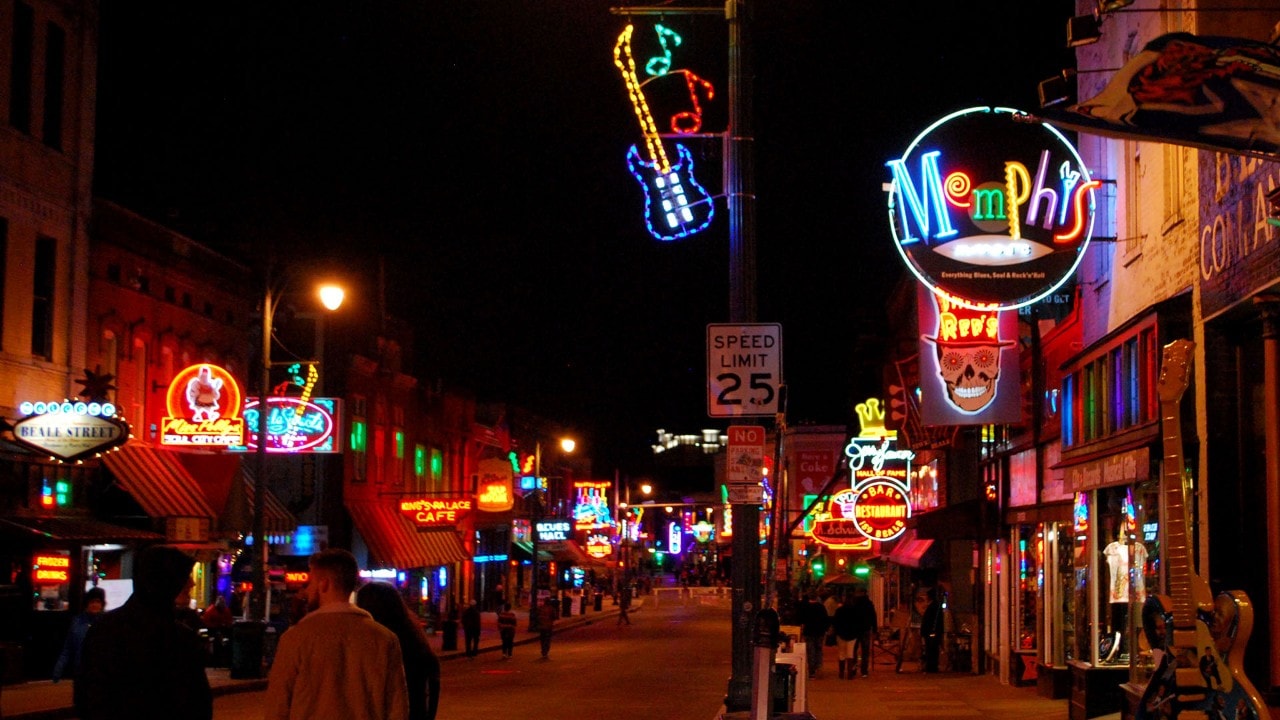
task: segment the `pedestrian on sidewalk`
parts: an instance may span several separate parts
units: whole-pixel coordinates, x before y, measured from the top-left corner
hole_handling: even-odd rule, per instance
[[[505,603],[497,616],[497,622],[501,643],[503,659],[511,659],[513,655],[514,642],[518,621],[510,603]]]
[[[619,614],[616,625],[621,625],[625,623],[628,627],[631,623],[629,617],[629,610],[632,601],[633,589],[630,584],[626,584],[621,589],[618,602]]]
[[[478,653],[482,621],[481,612],[477,602],[473,599],[461,615],[461,623],[464,635],[464,643],[465,655],[469,658],[474,658]]]
[[[823,651],[823,640],[829,626],[829,619],[823,605],[818,601],[817,594],[809,591],[797,609],[796,618],[801,626],[801,633],[806,644],[806,660],[808,667],[808,678],[815,678],[822,665]]]
[[[441,684],[441,663],[431,648],[420,622],[408,606],[400,592],[390,583],[374,582],[363,586],[356,592],[356,605],[369,612],[373,619],[394,633],[399,640],[409,697],[409,720],[434,720],[437,713]]]
[[[921,633],[924,645],[923,671],[927,673],[937,673],[939,669],[939,659],[944,627],[944,619],[943,610],[937,596],[936,588],[929,588],[926,593],[928,603],[923,612],[921,624]]]
[[[541,660],[548,660],[556,614],[556,600],[552,597],[548,597],[542,606],[536,609],[537,614],[541,654]]]
[[[182,718],[190,720],[211,720],[213,711],[211,692],[205,668],[204,648],[197,634],[175,619],[175,605],[190,601],[194,559],[174,547],[160,545],[141,550],[134,561],[133,593],[121,608],[105,613],[87,631],[82,649],[81,674],[76,678],[72,699],[81,720],[123,720],[127,718]]]
[[[86,591],[83,601],[83,611],[73,620],[60,654],[53,669],[51,679],[54,684],[58,683],[65,677],[75,678],[79,676],[81,663],[81,650],[85,636],[90,628],[103,613],[106,603],[105,589],[99,587],[93,587]]]
[[[847,595],[836,611],[833,620],[833,627],[837,640],[837,653],[840,679],[852,679],[856,676],[852,660],[853,656],[854,642],[857,635],[857,622],[852,595]]]
[[[872,644],[872,635],[877,627],[877,616],[874,603],[870,600],[866,586],[856,586],[853,595],[853,608],[854,634],[852,651],[853,655],[848,668],[849,677],[853,677],[855,661],[859,665],[861,677],[868,677]]]
[[[350,598],[358,583],[358,563],[349,551],[331,547],[311,556],[306,594],[311,612],[281,636],[270,674],[265,699],[264,720],[408,720],[409,700],[400,642],[394,633],[373,619],[369,612],[351,604]],[[171,712],[162,717],[183,717]]]

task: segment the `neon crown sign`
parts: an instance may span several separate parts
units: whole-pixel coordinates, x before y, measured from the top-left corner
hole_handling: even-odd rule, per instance
[[[890,224],[899,253],[917,278],[931,289],[979,306],[1003,310],[1029,305],[1052,293],[1074,273],[1092,236],[1095,192],[1101,182],[1093,180],[1075,148],[1057,129],[1010,108],[974,107],[947,115],[925,129],[899,158],[885,163],[892,173],[888,204]]]

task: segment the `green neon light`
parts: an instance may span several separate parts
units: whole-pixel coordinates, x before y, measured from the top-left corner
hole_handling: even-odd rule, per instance
[[[425,448],[421,445],[415,445],[414,454],[414,470],[415,476],[420,478],[425,476],[426,472],[426,453]]]
[[[352,427],[350,439],[350,446],[353,452],[365,452],[367,436],[366,424],[362,421],[357,420],[352,422]]]

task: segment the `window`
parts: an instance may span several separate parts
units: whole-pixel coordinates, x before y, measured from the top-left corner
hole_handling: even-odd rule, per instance
[[[1154,322],[1110,343],[1095,356],[1067,374],[1062,380],[1062,435],[1064,447],[1102,439],[1136,426],[1158,420],[1159,401],[1156,386],[1159,353]]]
[[[31,127],[33,62],[34,42],[34,12],[31,6],[23,2],[19,1],[14,3],[14,23],[12,35],[12,51],[11,60],[9,124],[23,133],[30,133]]]
[[[427,472],[427,460],[426,449],[423,445],[417,444],[414,447],[413,471],[415,480],[414,490],[418,492],[426,491],[425,484]]]
[[[394,444],[392,456],[389,460],[389,468],[388,473],[390,481],[397,484],[403,484],[405,479],[404,467],[405,449],[405,441],[404,432],[398,428],[393,431],[393,440]]]
[[[430,472],[431,480],[431,490],[436,491],[442,491],[446,489],[444,485],[443,466],[443,456],[442,451],[438,448],[431,448]]]
[[[1179,146],[1170,144],[1162,145],[1164,165],[1163,172],[1163,219],[1162,230],[1167,233],[1183,220],[1180,198],[1182,182],[1182,152]]]
[[[47,26],[44,77],[44,94],[42,138],[46,146],[62,150],[62,121],[64,98],[65,66],[65,32],[61,27],[50,22]]]
[[[367,459],[367,426],[364,417],[353,416],[352,420],[349,446],[353,457],[353,481],[362,482],[366,479]]]
[[[54,239],[42,236],[37,238],[33,274],[33,291],[31,351],[34,356],[52,360],[53,353],[53,340],[57,243]]]
[[[385,476],[384,461],[386,458],[386,433],[384,427],[376,426],[373,431],[371,474],[372,478],[375,483],[381,483],[385,481]]]

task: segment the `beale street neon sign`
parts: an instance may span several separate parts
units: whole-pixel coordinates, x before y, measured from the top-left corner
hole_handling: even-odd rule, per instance
[[[1002,310],[1013,309],[1034,303],[1051,294],[1074,273],[1092,237],[1096,191],[1102,183],[1092,179],[1076,149],[1057,129],[1010,108],[974,107],[942,117],[917,136],[900,158],[889,161],[889,219],[897,250],[919,281],[938,292]]]

